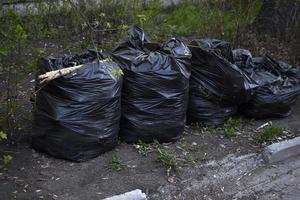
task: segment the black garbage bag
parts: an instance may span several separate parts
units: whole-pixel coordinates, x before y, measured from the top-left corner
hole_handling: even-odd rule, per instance
[[[287,76],[291,78],[295,78],[299,80],[300,80],[300,70],[286,63],[281,61],[277,61],[277,65],[281,72],[285,73],[286,75]]]
[[[216,126],[221,124],[228,118],[236,113],[237,109],[237,105],[243,102],[246,102],[250,99],[252,90],[258,85],[234,64],[228,60],[233,60],[233,54],[229,43],[218,40],[211,40],[207,39],[205,40],[195,40],[190,43],[189,47],[192,53],[192,74],[190,80],[190,92],[188,112],[188,123],[201,122],[207,125],[211,125]]]
[[[250,51],[245,49],[234,49],[233,51],[232,49],[234,62],[238,67],[242,67],[242,68],[249,65],[252,61],[252,55]]]
[[[241,105],[240,110],[249,117],[257,119],[275,118],[286,117],[291,114],[291,107],[296,100],[299,91],[294,91],[293,89],[290,91],[279,90],[280,85],[273,87],[266,86],[262,86],[256,89],[251,101],[243,105]]]
[[[191,54],[188,48],[184,43],[177,39],[172,39],[161,46],[149,42],[141,28],[135,26],[130,29],[126,38],[112,53],[114,60],[120,64],[124,73],[124,81],[122,93],[122,112],[120,136],[127,142],[131,143],[140,140],[146,142],[150,142],[155,139],[161,142],[171,142],[180,138],[184,130],[188,97],[190,69],[189,68]]]
[[[207,126],[216,126],[220,125],[229,118],[235,114],[236,114],[238,106],[235,104],[227,104],[219,100],[218,98],[207,91],[205,92],[203,88],[199,84],[198,87],[191,86],[189,102],[187,114],[187,119],[188,123],[201,123]]]
[[[233,63],[233,53],[232,48],[230,43],[222,40],[216,39],[198,39],[191,42],[191,45],[195,45],[196,47],[200,47],[204,49],[208,49],[212,50],[223,57],[228,61],[232,63]]]
[[[191,82],[193,85],[193,82],[200,84],[204,88],[224,102],[235,103],[239,103],[247,101],[250,95],[253,88],[257,87],[257,84],[250,78],[238,67],[234,64],[227,60],[223,55],[218,49],[210,48],[206,48],[206,46],[203,46],[203,40],[195,40],[190,43],[189,47],[192,53],[192,71]],[[226,42],[223,43],[227,44]]]
[[[291,112],[291,107],[295,101],[300,92],[299,77],[299,70],[296,69],[285,63],[276,61],[269,56],[252,58],[251,54],[245,52],[248,51],[240,51],[238,52],[234,50],[233,53],[235,55],[235,59],[241,69],[253,79],[259,86],[255,89],[250,101],[246,103],[241,105],[239,109],[248,116],[257,119],[272,118],[287,117]],[[243,60],[240,58],[244,58]]]
[[[34,119],[32,141],[32,147],[36,149],[56,157],[79,162],[88,160],[97,156],[102,153],[111,149],[117,145],[120,118],[121,114],[121,96],[122,76],[118,75],[121,70],[116,63],[103,60],[98,61],[96,51],[88,51],[86,53],[74,56],[50,57],[42,59],[38,62],[39,74],[76,65],[85,64],[75,72],[53,80],[48,83],[40,85],[38,83],[36,89],[37,90],[36,103],[34,111]]]

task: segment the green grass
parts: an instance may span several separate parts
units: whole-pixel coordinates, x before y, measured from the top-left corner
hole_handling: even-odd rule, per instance
[[[9,164],[13,158],[11,155],[4,155],[3,157],[3,161],[5,165]]]
[[[195,122],[193,125],[194,128],[198,130],[202,130],[205,126],[202,122]]]
[[[269,126],[271,127],[267,127],[261,130],[257,136],[255,136],[254,140],[257,144],[258,143],[270,142],[283,134],[284,129],[281,127],[273,126]]]
[[[222,128],[224,132],[224,136],[228,138],[237,136],[238,134],[238,128],[239,130],[242,125],[243,125],[243,121],[244,122],[242,118],[230,118],[223,124]]]
[[[183,3],[176,6],[168,12],[163,13],[162,21],[160,24],[161,32],[168,35],[196,35],[200,37],[213,37],[218,38],[233,39],[237,34],[239,29],[248,25],[246,24],[251,24],[258,14],[261,9],[263,2],[262,0],[255,0],[251,1],[239,1],[224,3],[221,1],[203,1],[196,3]]]
[[[126,165],[125,165],[123,160],[118,156],[114,155],[109,163],[109,169],[111,169],[115,171],[120,171],[126,168]]]
[[[235,117],[237,118],[230,118],[225,122],[223,126],[228,127],[237,128],[242,126],[244,122],[244,119],[240,117]]]
[[[181,167],[181,166],[178,159],[175,154],[175,153],[172,152],[165,147],[156,140],[155,140],[153,144],[153,149],[154,147],[157,155],[157,161],[167,168],[167,176],[169,176],[171,171],[176,171],[182,168]]]
[[[244,119],[240,117],[236,117],[234,118],[229,118],[222,126],[218,127],[208,127],[207,131],[211,133],[221,133],[226,137],[228,138],[237,136],[241,128],[244,123]]]
[[[218,127],[209,126],[205,126],[200,122],[193,124],[193,128],[197,130],[204,130],[209,133],[224,133],[222,134],[226,137],[234,137],[238,135],[238,132],[241,128],[244,123],[244,119],[241,117],[236,117],[232,118],[229,118],[225,123]]]
[[[181,168],[179,164],[175,155],[163,147],[159,147],[156,149],[157,155],[157,161],[161,163],[161,164],[167,168],[167,175],[169,176],[171,171],[173,170],[176,171]]]
[[[0,141],[5,140],[7,139],[7,135],[4,131],[0,131]]]
[[[161,30],[166,33],[169,34],[173,34],[173,33],[185,35],[192,34],[198,31],[203,24],[204,20],[200,21],[201,17],[204,16],[203,10],[201,9],[197,9],[197,7],[193,5],[184,5],[177,7],[174,11],[164,17],[164,19],[161,25]]]
[[[157,157],[159,162],[160,162],[165,166],[168,168],[178,169],[178,164],[176,160],[176,157],[174,155],[164,148],[158,148],[157,151],[158,157]]]
[[[238,135],[235,129],[233,128],[227,128],[229,129],[225,129],[224,132],[224,136],[228,138],[237,136]]]

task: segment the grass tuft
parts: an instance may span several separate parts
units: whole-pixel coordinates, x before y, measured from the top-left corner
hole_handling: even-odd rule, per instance
[[[284,129],[281,127],[273,126],[269,126],[271,127],[267,127],[261,130],[257,136],[254,139],[255,142],[258,143],[270,142],[283,134]]]
[[[123,160],[118,156],[114,155],[109,163],[109,168],[115,171],[120,171],[126,168],[126,165],[125,165]]]
[[[149,144],[142,142],[140,139],[137,144],[134,145],[134,146],[138,151],[138,153],[144,156],[146,156],[150,153],[154,151],[153,150],[152,144]]]

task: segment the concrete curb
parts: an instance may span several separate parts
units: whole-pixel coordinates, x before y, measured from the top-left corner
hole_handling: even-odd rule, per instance
[[[282,161],[291,157],[295,156],[300,155],[300,137],[296,137],[296,138],[289,140],[287,140],[280,142],[272,144],[264,148],[262,155],[264,160],[268,163],[273,163],[277,162]]]
[[[106,200],[147,200],[146,194],[141,191],[140,189],[138,189],[122,194],[107,198],[103,199]]]

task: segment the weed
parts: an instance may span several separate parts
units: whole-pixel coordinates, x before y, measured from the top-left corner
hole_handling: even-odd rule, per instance
[[[200,20],[205,14],[204,14],[202,9],[198,9],[196,6],[192,5],[182,5],[178,7],[173,11],[173,12],[168,15],[165,16],[163,21],[161,25],[161,30],[166,33],[169,34],[179,34],[186,35],[194,33],[198,31],[199,31],[200,27],[204,27]],[[203,19],[202,22],[204,21]]]
[[[239,117],[233,118],[230,117],[224,124],[223,126],[228,127],[236,128],[240,128],[243,124],[244,122],[243,118]]]
[[[224,136],[229,138],[230,137],[234,137],[238,135],[238,131],[241,127],[242,126],[244,121],[243,120],[242,118],[230,118],[221,126],[223,127],[217,128],[221,131],[223,131]]]
[[[3,161],[5,165],[9,164],[13,158],[11,155],[4,155],[3,157]]]
[[[224,136],[228,138],[237,136],[237,133],[234,128],[227,128],[229,129],[225,129],[224,132]]]
[[[3,159],[2,157],[4,164],[5,165],[6,165],[10,163],[10,161],[14,158],[10,155],[3,155]],[[7,135],[4,131],[0,131],[0,142],[4,140],[7,140]],[[0,151],[1,153],[1,149]]]
[[[29,60],[27,61],[26,62],[26,71],[31,72],[35,72],[36,70],[36,65],[37,61],[35,60]]]
[[[157,159],[161,164],[167,168],[167,175],[169,176],[171,171],[173,170],[176,171],[180,169],[181,168],[179,164],[175,155],[170,152],[164,147],[161,145],[156,143],[157,148],[156,149],[157,155]]]
[[[178,170],[180,168],[175,157],[170,153],[166,150],[164,149],[157,149],[158,157],[158,161],[167,168],[167,174],[169,177],[171,170],[177,171],[175,170]]]
[[[217,132],[218,128],[216,127],[211,126],[207,126],[206,131],[209,133],[213,133]]]
[[[0,141],[5,140],[7,139],[7,135],[4,131],[0,131]]]
[[[283,134],[284,129],[280,127],[274,126],[268,126],[270,127],[266,127],[260,131],[258,135],[254,137],[254,141],[257,143],[271,142],[271,141],[280,136]]]
[[[192,143],[191,145],[184,143],[180,142],[176,147],[182,151],[182,155],[177,155],[164,147],[164,146],[160,144],[156,141],[154,141],[153,145],[156,149],[157,157],[157,161],[167,168],[167,175],[169,176],[171,171],[177,171],[181,169],[182,167],[187,166],[194,165],[197,161],[190,153],[190,151],[194,150],[199,147],[196,143]]]
[[[3,159],[2,157],[4,164],[5,165],[9,164],[13,157],[10,155],[3,155]],[[0,131],[0,141],[7,140],[7,135],[4,131]],[[0,151],[1,153],[1,149]]]
[[[125,165],[123,160],[119,157],[115,155],[114,155],[109,163],[109,168],[116,171],[121,171],[121,170],[126,168],[126,165]]]
[[[0,49],[0,58],[3,57],[7,56],[9,53],[10,52],[6,49]]]
[[[193,128],[195,128],[197,130],[201,130],[206,126],[201,122],[196,122],[193,124]]]
[[[157,23],[156,22],[157,16],[159,16],[161,8],[162,3],[161,0],[154,0],[150,2],[146,8],[146,9],[139,11],[138,9],[136,16],[138,22],[140,26],[148,30],[148,31],[153,33],[153,31],[155,28]]]
[[[140,141],[135,145],[134,145],[135,147],[138,151],[138,153],[144,156],[146,156],[153,151],[153,149],[151,145],[152,144],[148,144],[141,142],[143,141],[138,140]]]

